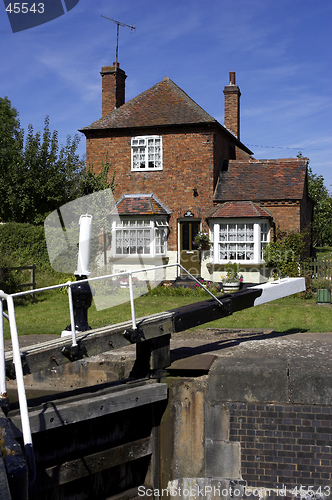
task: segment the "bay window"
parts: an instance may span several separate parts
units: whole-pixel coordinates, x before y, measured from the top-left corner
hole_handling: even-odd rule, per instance
[[[166,218],[158,218],[142,217],[138,218],[128,217],[121,217],[120,219],[113,221],[112,228],[112,256],[130,256],[141,255],[154,257],[160,255],[166,255],[167,228],[168,224]]]
[[[228,219],[219,219],[219,221],[214,220],[213,234],[214,244],[213,248],[214,254],[214,263],[223,263],[231,261],[243,261],[259,263],[263,261],[263,252],[265,247],[269,241],[269,235],[270,229],[268,221],[239,219],[240,220]]]

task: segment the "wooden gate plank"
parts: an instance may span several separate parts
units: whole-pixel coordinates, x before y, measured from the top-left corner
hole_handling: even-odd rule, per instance
[[[29,413],[30,426],[32,434],[92,419],[106,415],[150,404],[167,399],[167,384],[148,381],[144,383],[134,383],[127,387],[124,383],[118,386],[101,389],[92,395],[90,392],[63,399],[53,400],[40,406],[30,408]],[[10,412],[10,418],[16,429],[16,433],[15,438],[20,437],[21,425],[21,420],[19,411],[14,412]]]

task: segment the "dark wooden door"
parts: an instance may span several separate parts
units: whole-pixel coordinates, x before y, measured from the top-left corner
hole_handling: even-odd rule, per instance
[[[180,221],[180,264],[191,274],[196,277],[200,275],[201,268],[200,261],[200,252],[195,246],[193,242],[195,237],[200,229],[200,221],[194,220],[196,221]],[[182,269],[180,275],[185,275],[186,273]]]

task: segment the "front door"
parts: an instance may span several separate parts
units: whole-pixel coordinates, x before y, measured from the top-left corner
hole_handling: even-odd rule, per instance
[[[193,243],[195,237],[200,229],[200,221],[180,221],[180,264],[191,274],[196,277],[200,275],[200,252]],[[180,275],[185,275],[186,273],[181,269]]]

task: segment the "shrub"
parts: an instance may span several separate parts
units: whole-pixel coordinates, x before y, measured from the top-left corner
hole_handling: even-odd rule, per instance
[[[0,257],[3,261],[4,256],[10,256],[11,262],[10,266],[21,266],[34,264],[40,269],[49,269],[50,267],[43,226],[37,226],[30,224],[10,223],[0,224]],[[3,264],[0,260],[0,266]]]
[[[332,284],[330,280],[323,278],[315,278],[311,280],[311,287],[313,291],[316,291],[320,289],[330,289],[332,288]]]
[[[279,230],[277,233],[277,241],[268,243],[264,251],[264,259],[267,266],[273,268],[278,276],[299,276],[299,264],[305,250],[305,234],[293,231],[286,233]]]
[[[190,296],[197,297],[208,298],[207,292],[201,287],[197,283],[193,288],[181,286],[173,286],[172,283],[165,282],[151,289],[146,295],[155,296]],[[201,282],[212,294],[216,295],[220,292],[220,288],[217,283],[209,282]]]

